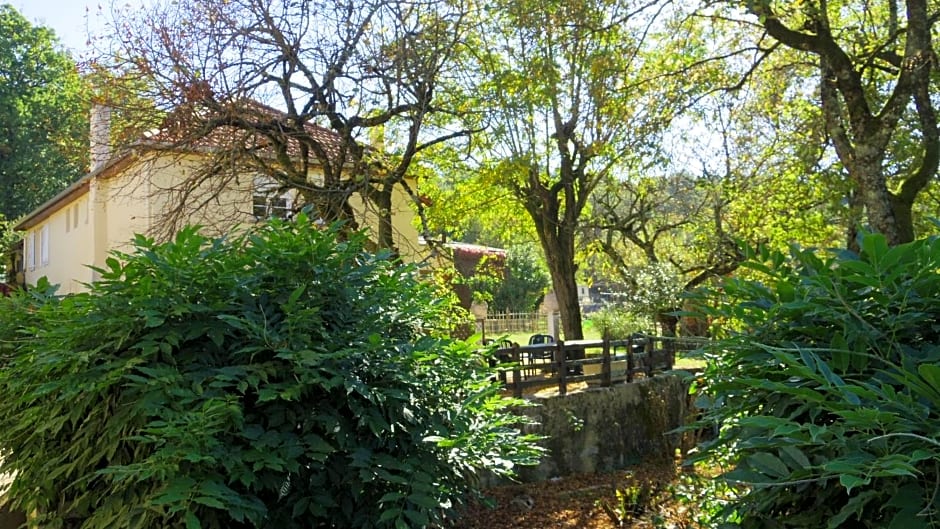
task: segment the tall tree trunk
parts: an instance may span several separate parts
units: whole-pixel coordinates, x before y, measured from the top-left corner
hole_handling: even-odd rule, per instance
[[[378,248],[390,250],[394,255],[398,255],[398,251],[394,241],[394,228],[392,220],[392,197],[393,189],[391,185],[384,185],[381,190],[376,191],[370,194],[367,198],[373,205],[376,209],[375,213],[377,217],[377,226],[376,243]]]
[[[802,3],[804,18],[800,26],[788,27],[776,11],[778,3],[767,0],[757,0],[746,4],[749,11],[758,17],[768,34],[791,48],[815,54],[819,58],[821,103],[827,130],[840,160],[844,165],[854,185],[858,200],[863,205],[872,229],[882,233],[892,245],[914,240],[912,208],[918,194],[935,176],[940,158],[940,134],[930,88],[932,72],[937,60],[932,46],[933,14],[928,12],[928,0],[904,0],[906,25],[899,20],[899,9],[894,0],[889,0],[886,24],[893,30],[884,50],[903,42],[903,54],[891,53],[879,54],[875,58],[897,72],[888,93],[879,98],[865,76],[872,64],[865,64],[842,48],[839,41],[843,28],[833,29],[825,3]],[[919,152],[909,158],[892,158],[891,141],[899,133],[907,134],[919,147]],[[884,165],[886,160],[905,169],[893,178],[901,183],[896,190],[889,189]],[[899,129],[899,124],[913,105],[919,127],[913,134]],[[873,104],[880,100],[884,101],[877,107]]]
[[[578,340],[583,339],[582,321],[576,279],[576,268],[573,255],[567,256],[558,255],[557,258],[548,259],[550,273],[554,290],[559,306],[565,340]]]
[[[534,191],[525,202],[525,206],[533,220],[545,256],[559,308],[565,340],[578,340],[583,339],[582,321],[577,289],[575,255],[575,227],[571,226],[572,221],[559,215],[560,207],[557,197],[545,188],[534,185],[529,188]]]
[[[856,186],[861,204],[865,205],[868,221],[873,231],[883,234],[890,245],[894,245],[913,240],[913,226],[907,226],[903,231],[909,233],[910,239],[904,240],[892,204],[892,196],[887,187],[887,183],[884,176],[881,151],[875,147],[870,146],[863,142],[858,142],[855,148],[855,158],[851,160],[850,175]]]

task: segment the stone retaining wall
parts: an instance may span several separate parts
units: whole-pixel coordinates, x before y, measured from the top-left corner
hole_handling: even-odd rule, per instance
[[[519,468],[519,480],[527,482],[540,481],[556,477],[580,473],[603,472],[619,469],[644,460],[673,458],[680,447],[682,439],[681,435],[669,432],[685,424],[690,411],[686,385],[681,376],[674,374],[666,374],[606,388],[591,388],[567,395],[532,399],[538,406],[524,409],[523,413],[533,418],[538,424],[529,428],[530,432],[548,436],[541,444],[549,451],[537,467]]]

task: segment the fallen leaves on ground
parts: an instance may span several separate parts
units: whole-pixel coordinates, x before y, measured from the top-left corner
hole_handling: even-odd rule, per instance
[[[477,501],[471,503],[461,516],[449,526],[453,529],[533,529],[566,528],[603,529],[625,528],[648,529],[656,528],[679,529],[694,528],[691,511],[670,493],[680,471],[673,462],[653,462],[610,473],[577,475],[538,483],[504,485],[484,491],[491,507]]]

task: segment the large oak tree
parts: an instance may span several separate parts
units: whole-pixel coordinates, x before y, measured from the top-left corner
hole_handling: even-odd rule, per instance
[[[825,129],[846,172],[851,186],[848,199],[863,209],[871,228],[884,234],[891,244],[911,241],[915,237],[912,209],[918,196],[935,177],[940,157],[940,143],[935,104],[931,97],[933,73],[937,59],[932,40],[932,31],[940,11],[926,0],[887,0],[883,2],[832,2],[825,0],[790,2],[759,0],[733,3],[746,9],[770,37],[816,61],[819,102],[825,120]]]
[[[491,5],[483,29],[477,65],[481,82],[475,87],[477,100],[486,115],[488,130],[481,142],[480,171],[511,193],[530,217],[547,262],[560,311],[565,339],[580,339],[583,335],[577,291],[577,248],[584,213],[599,182],[611,177],[624,159],[637,154],[655,140],[655,133],[668,118],[659,104],[645,100],[640,87],[649,27],[662,8],[657,2],[639,2],[628,0],[506,0]]]

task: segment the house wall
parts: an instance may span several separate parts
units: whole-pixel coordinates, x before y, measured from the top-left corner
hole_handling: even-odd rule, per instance
[[[418,230],[414,224],[416,215],[411,204],[412,200],[400,186],[395,186],[392,197],[392,221],[394,236],[394,244],[398,249],[403,260],[407,262],[418,262],[427,250],[418,244],[419,236]],[[375,228],[378,224],[378,214],[373,205],[364,203],[359,195],[355,195],[349,200],[360,226],[368,230],[373,240],[376,239],[377,232]]]
[[[135,234],[164,235],[159,229],[168,211],[178,202],[179,184],[197,170],[202,160],[198,155],[179,155],[169,156],[151,152],[134,159],[113,176],[92,178],[88,190],[77,198],[63,204],[46,219],[26,232],[27,241],[35,236],[36,266],[26,269],[26,283],[33,286],[40,277],[45,276],[53,283],[60,284],[60,293],[73,293],[85,290],[83,284],[97,280],[99,276],[85,265],[103,268],[112,251],[130,252]],[[253,177],[242,176],[225,181],[213,180],[190,190],[188,205],[180,213],[188,224],[200,224],[209,236],[228,234],[236,225],[249,226],[255,223],[252,207]],[[396,189],[393,199],[393,223],[395,230],[395,241],[405,260],[413,261],[419,258],[418,233],[412,222],[414,214],[409,205],[410,199],[403,190]],[[353,200],[352,205],[358,216],[360,225],[372,230],[378,215],[359,200]],[[42,265],[39,258],[41,233],[48,229],[49,261]],[[77,210],[78,223],[73,219]]]
[[[45,276],[53,283],[60,285],[59,293],[65,294],[85,290],[82,284],[94,280],[92,272],[85,264],[93,263],[94,247],[94,233],[90,215],[91,198],[89,193],[84,193],[66,206],[58,210],[43,221],[26,232],[26,250],[24,271],[27,284],[35,284],[39,278]],[[42,257],[42,241],[44,231],[48,239],[48,259],[44,261]],[[28,254],[31,246],[34,253],[33,259]]]
[[[146,178],[147,161],[138,161],[118,176],[112,178],[99,180],[96,208],[95,212],[98,216],[99,225],[104,227],[95,258],[96,265],[103,265],[111,250],[126,252],[132,249],[131,242],[135,234],[148,234],[152,224],[152,212],[149,199],[150,186]]]
[[[203,182],[187,192],[189,198],[181,203],[179,199],[180,183],[184,182],[200,169],[203,160],[195,155],[177,155],[168,157],[151,156],[139,168],[134,177],[135,183],[130,187],[137,190],[137,200],[143,199],[149,205],[148,220],[148,233],[157,234],[165,216],[174,208],[180,208],[178,212],[172,213],[186,220],[185,224],[199,224],[207,235],[216,236],[227,234],[237,225],[253,224],[255,220],[252,213],[252,189],[254,178],[246,175],[221,177]]]

